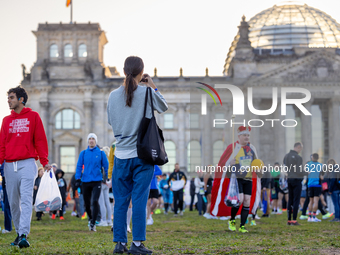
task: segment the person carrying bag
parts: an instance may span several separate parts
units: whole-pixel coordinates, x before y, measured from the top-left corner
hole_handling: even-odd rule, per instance
[[[137,152],[137,138],[142,119],[145,117],[151,119],[153,115],[151,107],[160,113],[165,112],[168,108],[166,101],[157,88],[149,75],[143,74],[144,70],[144,64],[141,58],[132,56],[126,59],[124,65],[124,73],[126,77],[122,86],[111,92],[109,98],[107,106],[108,122],[112,127],[114,135],[117,140],[112,175],[112,187],[115,201],[114,214],[113,241],[117,243],[113,253],[119,253],[128,252],[131,254],[152,254],[152,251],[146,248],[142,242],[146,240],[146,208],[149,192],[150,185],[154,172],[154,164],[140,158]],[[132,198],[132,202],[133,242],[130,247],[130,250],[127,249],[127,223],[126,225],[127,211]],[[151,97],[147,99],[147,105],[152,106],[147,108],[144,115],[145,103],[145,96],[147,91],[147,87],[153,88],[150,89]],[[153,131],[150,135],[157,136],[157,131]],[[139,86],[140,81],[147,86]]]

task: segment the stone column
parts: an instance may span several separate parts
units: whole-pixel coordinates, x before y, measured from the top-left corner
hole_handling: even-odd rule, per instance
[[[40,116],[42,120],[46,136],[48,144],[49,155],[48,155],[50,160],[52,156],[52,134],[50,133],[49,122],[49,102],[44,100],[39,102],[40,106]]]
[[[253,144],[257,149],[258,154],[260,150],[260,129],[264,127],[253,127],[251,128],[250,143]],[[261,116],[258,116],[253,114],[249,111],[247,105],[245,108],[246,115],[245,116],[246,122],[246,126],[248,126],[248,121],[251,119],[261,119]],[[253,105],[255,109],[260,109],[260,105],[262,100],[258,98],[254,98],[253,101]],[[254,122],[249,124],[253,125],[259,125],[259,123],[257,122]],[[236,130],[235,132],[235,137],[237,137]]]
[[[330,100],[329,105],[329,154],[329,158],[335,159],[337,163],[338,162],[340,161],[340,131],[339,127],[340,121],[340,113],[339,109],[340,105],[340,98],[338,97],[334,97]]]
[[[213,112],[212,110],[213,104],[208,104],[207,107],[207,115],[201,115],[202,120],[203,118],[203,123],[202,128],[203,128],[202,132],[202,136],[201,151],[202,152],[201,159],[202,159],[201,164],[204,166],[208,166],[206,165],[212,164],[213,160],[212,147],[212,133],[211,135],[212,125]]]
[[[282,115],[281,114],[281,104],[278,104],[276,110],[274,114],[274,119],[279,119],[279,121],[274,121],[274,137],[272,143],[274,147],[275,155],[275,159],[272,160],[275,161],[275,162],[270,162],[271,165],[272,163],[279,162],[281,165],[284,157],[287,152],[286,149],[285,138],[286,134],[285,133],[285,129],[281,124],[282,120],[284,119]]]
[[[303,149],[301,155],[303,159],[303,162],[308,162],[312,153],[312,116],[310,115],[304,115],[301,111],[301,138],[303,145]],[[311,113],[312,100],[304,104],[305,108]],[[299,141],[294,141],[297,142]]]
[[[177,154],[177,160],[180,166],[180,168],[185,168],[187,167],[186,162],[187,153],[185,143],[185,122],[186,124],[185,116],[185,112],[186,104],[182,103],[178,103],[177,106],[177,110],[178,110],[177,114],[178,122],[178,135]]]
[[[91,101],[84,101],[84,105],[85,119],[85,124],[83,136],[84,137],[83,142],[83,148],[86,148],[87,143],[86,138],[89,133],[93,132],[92,129],[92,120],[93,122],[92,116],[92,112],[93,102]]]

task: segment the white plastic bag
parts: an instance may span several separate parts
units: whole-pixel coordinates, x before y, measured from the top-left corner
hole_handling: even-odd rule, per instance
[[[237,207],[240,205],[240,201],[238,184],[237,179],[235,173],[232,173],[230,180],[228,189],[224,200],[225,204],[229,207]]]
[[[36,212],[45,211],[47,212],[52,211],[58,210],[61,208],[62,204],[62,200],[60,192],[54,173],[52,169],[48,172],[45,171],[43,176],[42,176],[41,180],[36,197],[35,203],[34,207]]]

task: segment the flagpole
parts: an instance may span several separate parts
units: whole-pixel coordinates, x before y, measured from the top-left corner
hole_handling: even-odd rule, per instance
[[[71,5],[70,12],[70,24],[74,23],[73,22],[73,0],[72,0],[70,4]]]

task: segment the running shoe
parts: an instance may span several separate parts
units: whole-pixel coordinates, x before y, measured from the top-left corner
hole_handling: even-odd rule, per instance
[[[56,217],[56,215],[54,214],[52,214],[51,218],[53,221]]]
[[[87,213],[85,212],[81,217],[82,220],[87,219]]]
[[[107,221],[107,225],[109,226],[113,226],[113,222],[111,221]]]
[[[10,233],[12,231],[5,230],[7,229],[2,229],[2,234]]]
[[[314,222],[314,219],[312,217],[308,217],[307,223],[308,222]]]
[[[314,219],[313,217],[314,222],[321,222],[321,220],[315,217]]]
[[[90,224],[89,229],[91,231],[96,232],[96,225],[94,225]]]
[[[151,255],[153,252],[145,247],[143,243],[140,244],[140,246],[136,246],[132,241],[132,243],[129,250],[128,249],[128,254],[136,254],[141,255],[139,254],[147,255]]]
[[[64,220],[64,217],[62,216],[61,215],[60,220]]]
[[[333,216],[333,213],[328,213],[324,215],[323,214],[322,219],[327,219]]]
[[[27,238],[25,234],[23,234],[19,237],[18,242],[19,248],[26,248],[30,246],[29,241],[28,243]]]
[[[181,211],[180,214],[180,216],[183,216],[183,211]]]
[[[151,219],[147,219],[147,221],[146,225],[153,225],[153,221]]]
[[[256,224],[255,220],[252,220],[250,225],[252,226],[256,226]]]
[[[230,220],[228,223],[228,227],[230,231],[236,231],[235,220]]]
[[[335,218],[331,220],[329,221],[331,222],[340,222],[340,219],[336,218]]]
[[[302,225],[300,224],[296,221],[291,221],[290,225],[293,226],[295,226]]]
[[[244,228],[246,227],[242,226],[239,228],[239,232],[244,233],[248,233],[249,231]]]
[[[15,240],[9,245],[13,246],[17,246],[19,242],[19,234],[17,234],[17,236]]]
[[[71,216],[77,216],[77,213],[73,211],[71,214]]]
[[[301,215],[299,219],[301,220],[305,220],[309,218],[308,217],[307,215]]]
[[[230,218],[230,216],[227,217],[223,216],[218,219],[223,220],[229,220]]]
[[[255,219],[260,220],[261,218],[257,215],[255,215]]]
[[[120,254],[127,253],[128,251],[126,244],[124,246],[121,242],[117,242],[117,243],[113,252],[113,253],[117,253]]]
[[[103,227],[109,226],[108,225],[106,221],[100,221],[98,225],[97,223],[96,226]]]

